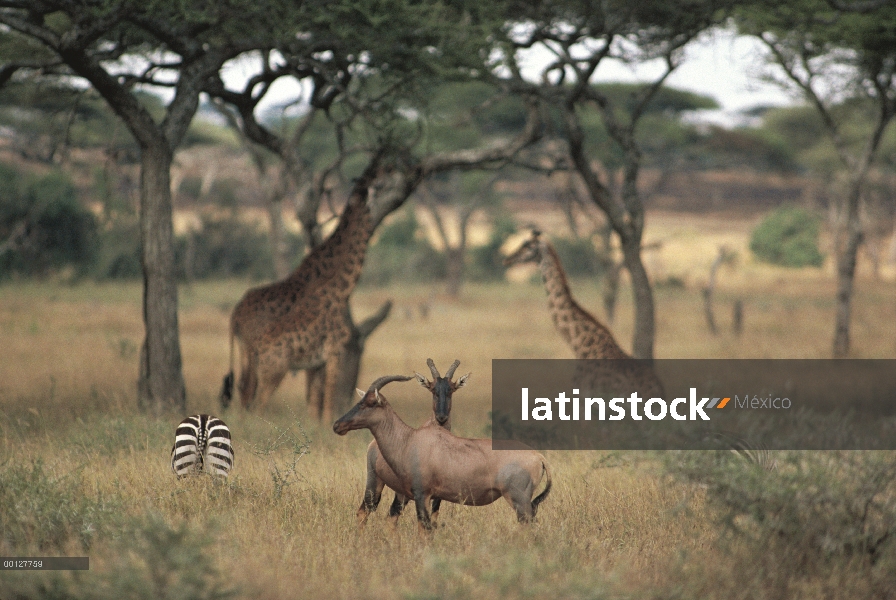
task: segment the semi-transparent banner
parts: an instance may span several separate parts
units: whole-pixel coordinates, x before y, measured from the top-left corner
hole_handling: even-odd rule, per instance
[[[538,449],[717,449],[734,439],[772,450],[809,450],[832,449],[851,450],[896,449],[896,360],[685,360],[531,360],[497,359],[492,361],[492,438],[495,449],[518,447],[517,441]]]

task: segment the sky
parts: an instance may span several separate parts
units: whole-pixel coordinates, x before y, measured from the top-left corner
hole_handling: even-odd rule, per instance
[[[761,81],[760,74],[767,68],[762,61],[762,44],[753,38],[736,35],[731,31],[718,30],[708,32],[685,48],[685,61],[668,78],[667,83],[674,87],[711,96],[722,106],[719,111],[705,111],[700,120],[730,126],[743,122],[737,112],[761,105],[783,106],[795,103],[793,98],[775,85]],[[648,81],[663,72],[661,62],[649,63],[633,67],[616,61],[606,61],[601,63],[596,73],[595,81],[627,82]],[[280,81],[273,87],[260,107],[261,110],[294,100],[302,91],[297,83]],[[251,67],[245,65],[235,65],[224,80],[233,82],[233,88],[246,77]],[[531,73],[537,71],[537,66],[546,59],[535,54],[531,58]]]
[[[722,108],[717,111],[704,111],[701,121],[731,126],[743,121],[738,112],[761,105],[785,106],[795,104],[794,98],[775,84],[762,81],[761,75],[769,69],[763,58],[764,54],[762,43],[752,37],[740,36],[725,30],[712,30],[685,47],[685,58],[681,64],[667,79],[667,85],[681,89],[707,95],[715,99]],[[632,66],[616,61],[606,60],[599,65],[594,80],[598,82],[633,82],[653,80],[663,73],[663,64],[659,61]],[[536,57],[533,61],[533,72],[540,61]]]

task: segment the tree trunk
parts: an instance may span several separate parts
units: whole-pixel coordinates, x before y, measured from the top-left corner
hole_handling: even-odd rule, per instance
[[[635,305],[635,327],[633,337],[632,353],[635,358],[644,359],[652,359],[655,332],[654,309],[654,302],[651,285],[642,261],[640,253],[640,240],[622,239],[622,247],[625,266],[631,277],[632,289]]]
[[[723,246],[719,251],[711,266],[707,284],[702,291],[704,300],[704,310],[707,323],[710,332],[713,336],[717,335],[717,329],[714,317],[713,304],[713,297],[718,271],[721,266],[726,259],[727,255],[727,249]]]
[[[459,297],[464,279],[465,271],[464,259],[465,251],[465,247],[446,247],[446,293],[450,298],[455,298]]]
[[[849,355],[850,347],[850,333],[851,305],[858,250],[862,241],[862,233],[859,218],[859,202],[861,195],[861,181],[853,181],[850,186],[850,193],[846,209],[845,242],[842,248],[838,248],[837,259],[837,282],[835,328],[833,344],[833,358],[844,358]]]
[[[366,341],[376,328],[386,320],[392,308],[392,301],[386,301],[378,311],[357,325],[353,322],[350,307],[346,306],[347,315],[351,330],[351,335],[343,350],[339,379],[336,386],[336,392],[333,402],[333,408],[334,414],[342,415],[351,407],[360,371],[360,365]],[[314,406],[318,403],[322,403],[323,395],[323,367],[306,370],[306,392],[309,403]]]
[[[608,325],[613,326],[615,319],[615,310],[618,297],[619,283],[622,266],[617,264],[611,260],[606,274],[604,278],[603,292],[602,296],[603,304]]]
[[[170,185],[170,169],[173,156],[168,149],[160,145],[155,147],[143,147],[141,154],[141,205],[140,210],[141,254],[144,282],[143,313],[145,336],[141,351],[138,385],[138,405],[142,410],[158,414],[168,410],[186,411],[186,393],[182,370],[182,362],[178,323],[178,301],[173,244],[172,203]]]
[[[273,264],[276,279],[281,280],[287,277],[291,271],[287,248],[285,228],[282,211],[282,204],[283,196],[278,191],[274,191],[269,198],[267,207],[269,215],[270,225],[269,236],[272,254]]]

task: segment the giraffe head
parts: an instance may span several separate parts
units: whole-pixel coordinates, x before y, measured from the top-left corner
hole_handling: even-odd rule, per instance
[[[541,232],[533,228],[530,238],[526,240],[520,248],[504,259],[503,263],[505,267],[525,263],[539,263],[542,259],[544,255],[546,242],[541,239]]]

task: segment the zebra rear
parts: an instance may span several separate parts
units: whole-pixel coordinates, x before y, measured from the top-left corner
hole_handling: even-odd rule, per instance
[[[171,454],[171,465],[174,472],[179,478],[193,473],[206,472],[227,477],[234,464],[234,453],[229,429],[221,419],[210,415],[198,414],[185,419],[177,426],[175,442]]]
[[[751,442],[740,438],[731,434],[722,432],[718,432],[714,434],[715,440],[734,454],[748,463],[753,465],[766,471],[776,471],[778,467],[775,452],[768,449],[764,444]]]

